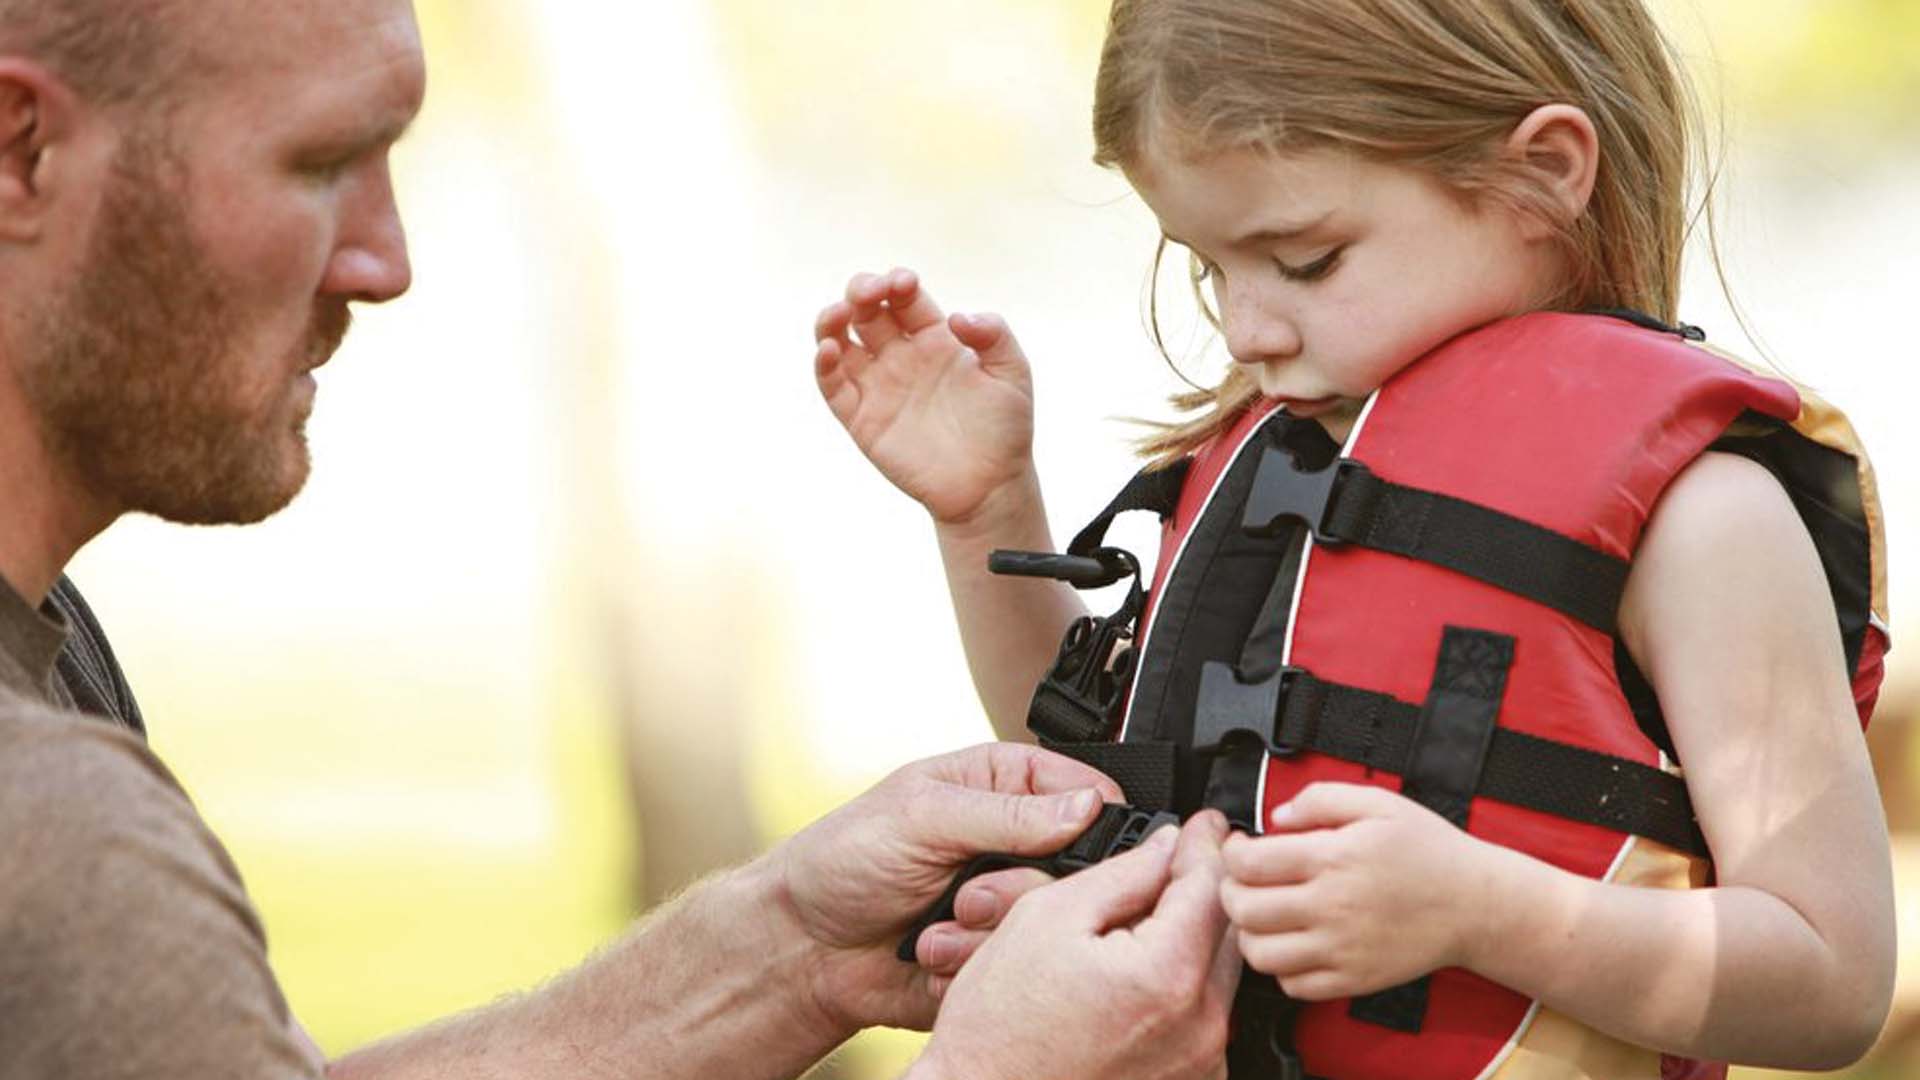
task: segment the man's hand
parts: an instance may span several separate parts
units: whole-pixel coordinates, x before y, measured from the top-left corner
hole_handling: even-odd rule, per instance
[[[931,1024],[945,978],[897,959],[894,950],[910,922],[936,900],[960,868],[978,853],[997,852],[1041,856],[1065,847],[1091,824],[1103,801],[1120,801],[1122,793],[1112,780],[1088,766],[1028,745],[991,744],[906,766],[857,799],[811,826],[765,857],[786,910],[819,949],[800,987],[832,1025],[847,1033],[874,1024],[924,1028]],[[1018,894],[1022,883],[1002,881],[1003,897]],[[932,942],[955,928],[945,923],[928,932]],[[968,952],[978,940],[963,939]]]
[[[1220,848],[1228,827],[1218,813],[1206,812],[1192,819],[1178,835],[1169,827],[1135,850],[1025,895],[953,981],[926,1052],[908,1074],[908,1080],[1030,1080],[1035,1076],[1132,1080],[1186,1080],[1223,1075],[1229,1012],[1242,966],[1217,897],[1222,875]]]

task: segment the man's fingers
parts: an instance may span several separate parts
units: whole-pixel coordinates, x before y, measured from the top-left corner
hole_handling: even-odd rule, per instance
[[[945,785],[912,793],[906,809],[917,840],[961,857],[994,852],[1034,856],[1049,855],[1065,847],[1091,824],[1101,807],[1100,792],[1090,788],[1053,795],[1011,795],[956,786]]]
[[[1229,829],[1224,818],[1216,812],[1203,812],[1188,821],[1181,831],[1170,883],[1158,899],[1152,916],[1141,928],[1142,935],[1189,943],[1198,935],[1210,949],[1226,932],[1228,921],[1219,903],[1219,888],[1223,875],[1219,848]]]
[[[969,788],[1012,794],[1059,794],[1093,787],[1107,802],[1124,802],[1122,790],[1110,777],[1083,763],[1029,744],[994,742],[952,752],[909,767],[931,778]]]
[[[963,886],[956,898],[955,911],[957,922],[970,929],[987,930],[995,927],[1020,897],[1055,880],[1052,876],[1040,870],[1029,868],[1015,868],[976,877]]]
[[[1236,993],[1246,965],[1239,947],[1238,934],[1224,933],[1216,950],[1208,980],[1209,991],[1219,1000],[1231,1001]]]
[[[966,928],[952,922],[942,922],[924,930],[916,944],[916,959],[922,968],[936,975],[951,976],[957,973],[966,962],[991,936],[991,931]]]
[[[1178,832],[1170,826],[1161,829],[1135,849],[1091,867],[1031,895],[1035,901],[1044,898],[1049,907],[1063,912],[1063,921],[1073,928],[1099,933],[1136,922],[1150,911],[1168,883]]]

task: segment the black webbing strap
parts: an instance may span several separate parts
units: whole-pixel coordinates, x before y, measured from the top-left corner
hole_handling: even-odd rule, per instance
[[[1075,536],[1066,548],[1068,555],[1089,556],[1103,545],[1106,533],[1118,514],[1139,510],[1151,511],[1164,520],[1172,515],[1180,497],[1191,462],[1191,458],[1182,458],[1170,465],[1143,470],[1132,477],[1106,508]]]
[[[1273,977],[1245,966],[1236,994],[1232,1010],[1231,1035],[1227,1053],[1228,1080],[1320,1080],[1307,1074],[1293,1044],[1293,1029],[1301,1006],[1299,1002],[1287,996]]]
[[[1263,457],[1243,523],[1250,532],[1267,532],[1284,522],[1303,521],[1322,543],[1354,545],[1408,557],[1446,568],[1553,608],[1611,636],[1614,632],[1616,615],[1630,567],[1629,563],[1550,529],[1468,501],[1383,480],[1357,461],[1345,458],[1320,471],[1301,471],[1287,454],[1271,450]]]
[[[1477,796],[1648,838],[1694,856],[1709,856],[1682,779],[1652,766],[1506,728],[1496,728],[1490,737]],[[1270,751],[1281,755],[1310,750],[1398,775],[1405,774],[1421,709],[1379,692],[1323,681],[1297,668],[1278,675],[1287,682]]]
[[[1173,809],[1176,768],[1176,749],[1174,743],[1158,741],[1102,742],[1058,742],[1042,739],[1042,747],[1086,764],[1109,776],[1121,787],[1128,804],[1144,810],[1160,811]]]
[[[1515,639],[1508,635],[1450,626],[1444,630],[1429,693],[1419,712],[1404,771],[1402,794],[1441,815],[1457,827],[1467,827],[1472,799],[1479,789],[1514,654]],[[1424,977],[1352,1000],[1348,1011],[1353,1018],[1402,1032],[1419,1033],[1425,1021],[1431,979]]]

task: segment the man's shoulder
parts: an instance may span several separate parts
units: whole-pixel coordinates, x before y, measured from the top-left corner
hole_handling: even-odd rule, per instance
[[[0,1063],[0,1080],[39,1075],[134,1074],[161,1077],[313,1076],[319,1067],[293,1037],[286,1003],[267,964],[264,932],[230,859],[166,768],[134,733],[0,691],[0,818],[9,824],[0,834],[0,1031],[6,1032],[10,1052]]]
[[[0,690],[0,817],[10,824],[0,839],[0,899],[13,911],[31,902],[27,893],[44,888],[64,889],[70,876],[94,874],[129,856],[142,863],[149,848],[184,853],[221,871],[227,870],[226,858],[172,775],[133,732]]]

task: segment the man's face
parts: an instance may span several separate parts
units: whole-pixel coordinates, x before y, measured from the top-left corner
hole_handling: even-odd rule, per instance
[[[405,0],[333,0],[264,4],[224,0],[186,34],[213,62],[170,113],[130,121],[102,185],[87,244],[63,289],[36,313],[23,381],[55,452],[89,494],[116,512],[134,510],[192,524],[256,522],[283,507],[300,490],[310,469],[303,427],[314,403],[313,370],[330,357],[347,329],[349,301],[385,301],[404,293],[411,276],[387,167],[388,150],[418,107],[424,81],[417,31]]]

